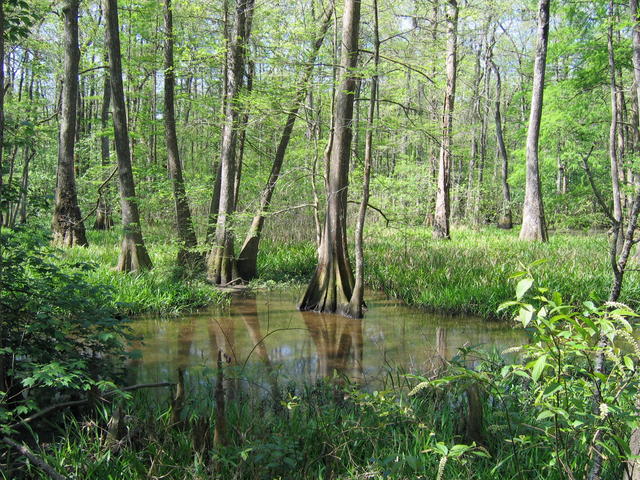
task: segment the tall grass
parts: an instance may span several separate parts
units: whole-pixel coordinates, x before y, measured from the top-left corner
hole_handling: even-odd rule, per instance
[[[177,246],[166,240],[166,234],[161,231],[153,232],[147,236],[146,242],[154,268],[148,272],[123,273],[114,271],[120,248],[120,231],[89,231],[89,248],[76,247],[62,251],[57,255],[61,262],[71,265],[79,263],[88,263],[94,267],[86,272],[88,280],[93,283],[111,286],[114,291],[113,306],[127,314],[153,313],[164,314],[175,314],[183,311],[190,310],[225,301],[227,296],[205,281],[203,273],[185,272],[176,267]]]
[[[493,228],[478,230],[462,228],[453,230],[451,241],[432,240],[430,228],[383,229],[372,225],[368,230],[365,246],[365,279],[368,286],[381,290],[412,305],[443,313],[476,315],[496,318],[496,307],[513,296],[514,281],[509,278],[537,260],[544,261],[532,268],[532,272],[540,284],[562,293],[570,300],[577,302],[592,299],[607,300],[611,281],[611,270],[608,254],[608,241],[605,234],[561,233],[552,234],[549,243],[523,242],[517,239],[517,231],[506,231]],[[289,278],[305,282],[310,278],[316,263],[315,250],[312,245],[263,242],[258,264],[260,276],[269,279]],[[640,298],[640,276],[632,266],[625,278],[622,300],[636,307]]]
[[[260,281],[272,281],[280,283],[289,282],[295,282],[299,283],[306,282],[312,275],[316,265],[316,249],[314,244],[310,243],[294,243],[282,242],[268,239],[264,239],[261,243],[261,246],[258,257],[258,272]]]
[[[366,273],[368,284],[410,304],[446,313],[465,313],[493,317],[499,304],[513,297],[514,282],[509,278],[537,260],[544,261],[531,269],[539,284],[563,293],[569,303],[585,301],[593,297],[599,300],[606,300],[611,282],[611,268],[608,255],[608,243],[605,234],[590,234],[564,233],[552,234],[549,243],[525,242],[517,240],[517,232],[488,228],[480,230],[462,229],[454,230],[450,241],[433,240],[429,229],[416,228],[399,231],[379,230],[370,236],[366,253]],[[626,276],[622,301],[636,305],[640,299],[639,273],[630,270]]]

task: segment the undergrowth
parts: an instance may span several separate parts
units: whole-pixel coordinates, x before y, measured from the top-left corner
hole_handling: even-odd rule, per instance
[[[186,272],[176,267],[177,246],[165,239],[161,232],[154,232],[147,236],[146,242],[153,264],[153,269],[145,272],[122,273],[114,270],[120,249],[121,236],[119,231],[115,229],[107,232],[88,231],[89,248],[77,247],[60,251],[58,258],[66,264],[87,263],[95,267],[87,271],[86,280],[95,285],[110,285],[113,289],[113,306],[125,314],[155,313],[160,314],[175,314],[226,301],[228,296],[207,283],[202,272]]]
[[[373,225],[368,227],[365,245],[365,282],[371,288],[380,290],[409,304],[435,312],[454,314],[468,314],[490,318],[498,318],[497,307],[510,296],[515,284],[511,277],[536,260],[535,274],[540,283],[563,293],[571,301],[579,302],[586,300],[603,301],[608,297],[611,280],[611,269],[608,256],[608,241],[604,233],[589,234],[579,233],[553,233],[548,243],[518,241],[518,230],[506,231],[491,227],[480,230],[461,228],[452,230],[452,240],[432,240],[430,228],[383,229]],[[276,280],[280,278],[295,279],[305,284],[311,276],[316,264],[314,245],[296,243],[266,242],[262,244],[258,265],[261,278]],[[628,271],[621,300],[635,307],[640,299],[640,277],[637,271]]]
[[[555,233],[548,243],[518,241],[518,232],[487,228],[481,230],[461,229],[453,230],[451,241],[433,240],[429,229],[416,228],[399,231],[389,230],[374,231],[368,239],[366,253],[366,279],[369,286],[401,299],[409,304],[445,313],[465,313],[495,318],[497,307],[511,295],[514,284],[511,278],[515,273],[524,270],[523,266],[539,261],[534,271],[538,281],[553,290],[562,292],[571,303],[592,299],[599,302],[607,299],[611,283],[611,268],[608,255],[608,241],[604,234]],[[638,273],[630,271],[625,278],[625,284],[621,300],[635,306],[640,296]]]

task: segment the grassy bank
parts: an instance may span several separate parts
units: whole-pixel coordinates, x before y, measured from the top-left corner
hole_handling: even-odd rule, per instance
[[[114,271],[120,249],[121,235],[118,229],[106,232],[88,231],[89,241],[89,248],[76,247],[59,252],[60,261],[71,263],[88,263],[95,266],[87,271],[87,278],[91,283],[111,286],[113,290],[113,306],[123,313],[128,314],[155,313],[160,314],[174,314],[206,306],[210,304],[226,301],[227,296],[208,284],[202,275],[192,275],[188,272],[181,271],[175,264],[177,253],[177,246],[166,239],[166,233],[149,231],[146,242],[154,268],[148,272],[134,273],[122,273]]]
[[[498,305],[512,297],[515,282],[510,277],[532,263],[541,260],[531,271],[539,284],[563,293],[568,300],[579,302],[592,298],[606,300],[611,280],[606,234],[556,233],[547,244],[522,242],[517,239],[517,232],[486,228],[481,230],[461,229],[454,230],[450,241],[433,240],[429,228],[379,229],[373,227],[368,231],[365,256],[367,284],[409,304],[437,312],[495,317]],[[119,309],[131,314],[150,312],[168,314],[193,309],[225,300],[225,296],[206,282],[202,276],[185,276],[175,266],[176,246],[165,239],[166,232],[149,232],[147,243],[154,266],[153,271],[137,274],[122,274],[113,271],[119,250],[120,237],[118,232],[93,232],[89,233],[90,248],[72,248],[59,255],[68,262],[94,262],[98,267],[87,274],[92,283],[112,285]],[[266,239],[261,244],[258,262],[260,278],[257,283],[307,283],[316,265],[316,250],[312,243],[288,243]],[[640,296],[640,273],[631,270],[626,277],[622,300],[636,307]]]
[[[365,255],[366,269],[366,282],[370,287],[381,290],[412,305],[434,311],[454,314],[463,313],[495,318],[497,307],[503,302],[512,298],[515,282],[510,277],[538,260],[543,261],[531,269],[538,284],[563,293],[566,299],[580,302],[592,298],[607,300],[611,280],[611,268],[609,262],[606,234],[553,233],[549,242],[544,244],[518,241],[517,231],[505,231],[493,228],[478,230],[454,229],[451,241],[432,240],[430,228],[372,229],[367,234]],[[259,269],[262,278],[276,280],[284,277],[304,282],[309,278],[315,265],[315,248],[311,245],[264,242],[260,256]],[[637,306],[640,295],[639,272],[629,271],[626,277],[621,301]]]

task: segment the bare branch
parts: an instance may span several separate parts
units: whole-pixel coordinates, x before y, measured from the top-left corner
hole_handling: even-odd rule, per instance
[[[2,438],[3,442],[11,446],[17,450],[23,455],[28,458],[29,461],[38,467],[54,480],[68,480],[68,478],[60,474],[43,460],[32,452],[26,445],[17,442],[6,436]]]

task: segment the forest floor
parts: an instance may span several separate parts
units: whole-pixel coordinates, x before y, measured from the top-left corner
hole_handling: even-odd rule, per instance
[[[555,233],[547,244],[518,241],[517,231],[507,231],[491,228],[476,230],[465,228],[453,229],[451,241],[433,240],[428,228],[385,229],[372,226],[367,232],[365,256],[366,285],[417,307],[446,314],[469,314],[496,319],[498,305],[512,298],[516,281],[513,277],[520,272],[529,271],[537,285],[562,294],[566,302],[574,304],[589,300],[602,303],[607,298],[611,281],[611,269],[608,256],[608,242],[605,233]],[[159,230],[147,234],[147,244],[155,267],[149,272],[122,275],[113,271],[119,249],[120,236],[117,232],[89,232],[90,248],[73,248],[61,257],[70,262],[93,262],[98,266],[88,274],[92,282],[110,285],[114,288],[117,307],[127,314],[151,313],[174,314],[225,301],[228,296],[212,287],[200,275],[182,271],[174,266],[177,249]],[[263,239],[258,260],[259,278],[253,285],[305,284],[315,268],[316,250],[312,243],[292,243]],[[621,300],[636,308],[640,297],[640,273],[632,270],[627,275]]]

